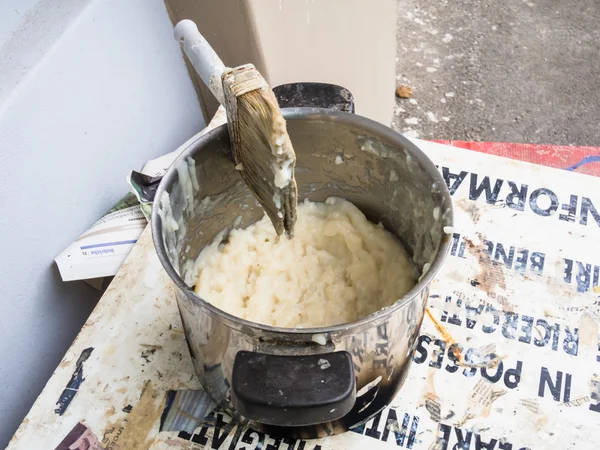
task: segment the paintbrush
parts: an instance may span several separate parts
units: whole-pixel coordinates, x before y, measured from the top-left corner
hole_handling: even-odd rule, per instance
[[[297,188],[294,176],[295,154],[287,132],[286,125],[275,96],[265,80],[251,63],[234,68],[227,68],[212,48],[199,32],[195,23],[189,20],[183,20],[176,25],[174,32],[190,62],[200,77],[226,110],[234,165],[272,222],[278,235],[285,233],[289,238],[293,237],[297,206]]]

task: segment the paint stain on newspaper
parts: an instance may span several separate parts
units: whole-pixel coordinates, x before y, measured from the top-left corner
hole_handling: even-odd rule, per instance
[[[503,268],[499,265],[488,261],[482,268],[481,272],[474,278],[478,282],[477,287],[489,295],[495,293],[495,288],[498,287],[502,289],[506,289],[505,277]]]
[[[434,368],[430,368],[424,385],[420,403],[418,406],[425,406],[425,408],[429,414],[430,418],[435,422],[445,421],[451,418],[456,414],[450,409],[447,414],[442,415],[442,406],[434,385],[434,377],[437,372]]]
[[[419,407],[424,405],[430,416],[433,421],[438,422],[441,420],[441,406],[436,391],[434,383],[434,377],[435,373],[434,369],[430,368],[425,382],[423,388],[422,398]]]
[[[600,404],[600,378],[598,374],[594,374],[590,380],[589,382],[590,392],[591,399],[596,402]]]
[[[547,416],[546,416],[537,399],[523,399],[519,399],[517,412],[533,427],[532,431],[537,433],[543,429],[548,424],[549,420]]]
[[[493,296],[497,286],[503,290],[507,289],[504,270],[502,265],[498,264],[490,259],[490,254],[485,248],[485,244],[488,240],[480,233],[476,233],[480,241],[480,245],[475,244],[468,238],[466,248],[468,252],[478,260],[481,270],[470,283],[472,285],[485,292],[489,296]]]
[[[478,206],[473,202],[466,199],[461,199],[455,202],[456,206],[465,211],[470,216],[474,223],[474,225],[478,223],[481,216],[481,212]]]
[[[462,352],[463,348],[452,336],[448,331],[433,315],[428,308],[425,311],[427,316],[433,323],[437,331],[441,334],[442,338],[447,344],[456,359],[455,364],[461,367],[470,368],[481,368],[492,369],[497,367],[500,362],[509,355],[496,355],[496,345],[493,343],[468,351],[466,355]]]
[[[473,388],[468,397],[467,404],[467,411],[466,416],[477,417],[475,416],[488,417],[490,413],[492,404],[499,398],[507,393],[504,389],[494,389],[495,385],[487,380],[482,378],[476,384]]]
[[[55,409],[55,413],[62,416],[70,404],[77,393],[82,383],[85,379],[83,375],[83,363],[88,360],[94,348],[90,347],[83,350],[76,363],[76,366],[70,380],[57,401],[58,408]]]
[[[127,416],[122,420],[116,424],[107,426],[102,441],[106,449],[115,450],[148,450],[154,442],[154,437],[150,435],[153,427],[158,424],[164,407],[165,397],[157,390],[149,380],[144,383],[139,401],[133,407]]]
[[[467,352],[464,359],[458,363],[461,367],[472,368],[478,368],[493,369],[497,367],[501,361],[509,355],[496,355],[496,343],[491,343],[480,347]]]
[[[579,339],[580,345],[583,345],[597,349],[598,347],[598,337],[599,329],[597,321],[588,313],[584,312],[581,316],[579,320],[579,324],[578,328],[579,334]]]
[[[445,327],[435,318],[427,307],[425,310],[427,316],[433,323],[436,329],[440,334],[442,338],[447,344],[449,346],[456,344],[455,340]],[[462,357],[459,346],[454,346],[454,355],[460,362],[462,359]]]
[[[77,423],[74,427],[54,450],[78,450],[82,449],[89,450],[105,450],[98,438],[88,427],[81,423]]]

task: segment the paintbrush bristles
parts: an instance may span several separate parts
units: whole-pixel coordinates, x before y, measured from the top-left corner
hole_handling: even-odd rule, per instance
[[[237,98],[238,119],[237,124],[239,140],[234,147],[234,162],[243,166],[242,175],[255,194],[274,224],[277,234],[282,234],[284,229],[291,238],[296,218],[297,191],[294,175],[295,155],[288,136],[285,121],[282,116],[275,97],[270,89],[260,89],[245,94]]]
[[[278,235],[285,231],[288,237],[292,237],[296,219],[297,199],[297,187],[294,177],[295,155],[287,132],[285,120],[281,114],[276,98],[257,71],[252,67],[246,70],[225,75],[223,80],[230,137],[234,161],[244,180],[261,204],[271,220]],[[263,87],[251,90],[252,83],[257,83]]]

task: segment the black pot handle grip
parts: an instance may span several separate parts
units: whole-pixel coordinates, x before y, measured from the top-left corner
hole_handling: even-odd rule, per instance
[[[272,89],[277,99],[280,108],[301,107],[312,107],[332,109],[351,113],[355,113],[355,104],[353,95],[349,90],[341,86],[332,84],[316,82],[299,82],[281,85]]]
[[[240,414],[249,419],[264,424],[280,426],[305,426],[327,422],[341,418],[349,412],[355,404],[356,392],[354,368],[350,354],[346,351],[304,356],[273,355],[246,351],[239,351],[235,357],[231,383],[231,400],[234,407]]]

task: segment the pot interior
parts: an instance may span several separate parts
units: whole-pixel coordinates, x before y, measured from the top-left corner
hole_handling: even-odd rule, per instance
[[[432,266],[436,271],[446,253],[440,249],[446,246],[448,239],[443,227],[452,226],[452,214],[450,197],[442,178],[430,160],[410,141],[386,127],[356,115],[334,111],[298,108],[284,110],[289,134],[297,156],[296,175],[299,200],[323,201],[331,196],[342,197],[352,202],[374,223],[380,222],[401,241],[421,272]],[[159,255],[165,256],[187,286],[192,287],[195,281],[191,268],[202,249],[213,241],[220,232],[248,226],[263,217],[263,210],[244,183],[232,164],[227,129],[224,125],[193,142],[174,164],[161,183],[154,206],[155,238]],[[194,173],[198,183],[195,187]]]

